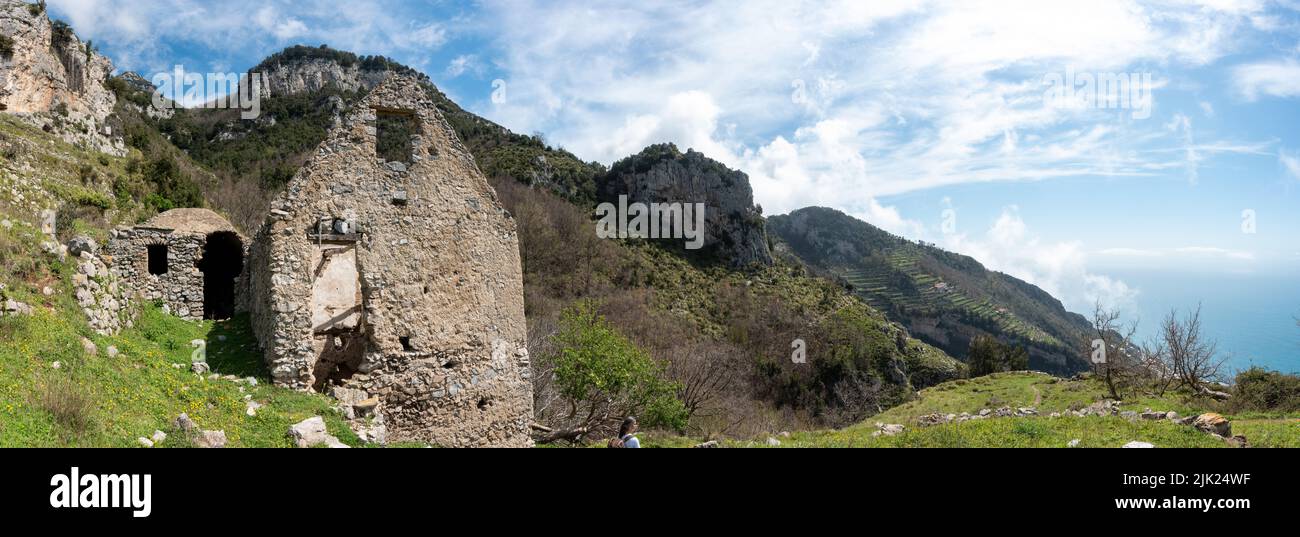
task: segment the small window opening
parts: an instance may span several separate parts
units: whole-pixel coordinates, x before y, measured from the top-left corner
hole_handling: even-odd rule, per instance
[[[477,402],[477,407],[479,410],[483,410],[487,408],[491,403],[490,399],[486,398],[482,398]]]
[[[410,163],[413,151],[412,138],[415,133],[415,118],[413,114],[409,113],[386,111],[377,111],[376,130],[377,139],[376,144],[376,153],[379,159],[388,162]]]
[[[399,338],[400,344],[405,352],[413,352],[414,348],[412,347],[411,340],[410,336],[403,336]]]
[[[148,272],[153,275],[163,275],[167,273],[168,269],[168,251],[166,245],[147,245],[147,260]]]

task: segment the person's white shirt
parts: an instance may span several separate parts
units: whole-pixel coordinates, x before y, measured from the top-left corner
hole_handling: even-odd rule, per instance
[[[640,448],[639,440],[633,435],[629,434],[630,435],[625,435],[622,439],[624,447],[627,448]]]

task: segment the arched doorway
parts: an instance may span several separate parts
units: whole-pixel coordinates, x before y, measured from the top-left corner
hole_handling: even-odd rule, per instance
[[[235,284],[243,268],[243,245],[237,234],[223,231],[209,234],[198,267],[204,275],[204,319],[221,320],[233,317],[235,306]]]

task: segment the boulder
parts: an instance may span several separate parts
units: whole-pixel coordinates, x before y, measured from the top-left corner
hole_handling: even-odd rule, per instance
[[[380,403],[378,397],[372,397],[356,402],[353,406],[354,409],[359,416],[366,416],[372,414]]]
[[[1074,448],[1078,447],[1080,443],[1080,439],[1072,439],[1071,441],[1067,443],[1067,447],[1070,448]]]
[[[1145,420],[1150,420],[1154,421],[1167,419],[1167,413],[1163,412],[1156,412],[1148,410],[1140,414],[1140,417]]]
[[[150,448],[154,447],[154,442],[148,438],[142,437],[137,438],[137,442],[143,446],[143,447]]]
[[[288,434],[299,448],[307,448],[323,444],[331,448],[348,448],[335,437],[329,434],[323,418],[316,416],[302,421],[290,427]]]
[[[93,239],[83,236],[78,236],[67,243],[68,252],[75,257],[80,257],[83,252],[93,255],[97,249],[97,245]]]
[[[693,446],[695,448],[719,448],[720,446],[719,442],[715,440],[709,441]]]
[[[178,429],[184,432],[190,432],[195,429],[195,425],[188,415],[182,412],[174,421],[174,426]]]
[[[1138,441],[1134,441],[1129,443],[1121,447],[1124,448],[1154,448],[1155,446],[1150,443]]]
[[[905,426],[900,424],[877,424],[878,430],[872,433],[872,437],[884,436],[894,436],[901,433],[905,430]]]
[[[82,347],[85,354],[89,356],[93,356],[97,355],[97,348],[95,344],[90,339],[82,337],[81,341]]]
[[[194,443],[195,447],[204,448],[224,448],[228,442],[224,431],[213,431],[205,430],[195,437]]]
[[[1204,432],[1227,438],[1232,436],[1230,421],[1216,413],[1206,413],[1198,416],[1193,422],[1193,426]]]
[[[1245,448],[1250,447],[1247,438],[1243,435],[1237,435],[1226,439],[1227,444],[1232,447]]]
[[[155,430],[150,440],[156,445],[164,441],[167,437],[166,433],[160,430]]]
[[[773,447],[777,447],[781,445],[780,441],[773,437],[769,437],[766,441],[766,445]]]

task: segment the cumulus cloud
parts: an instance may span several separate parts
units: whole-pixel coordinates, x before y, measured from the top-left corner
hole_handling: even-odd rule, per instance
[[[1143,65],[1203,65],[1234,50],[1236,33],[1267,7],[1255,2],[1138,2],[1106,0],[1084,4],[1027,1],[989,2],[797,2],[759,0],[723,5],[671,2],[632,6],[609,2],[485,2],[501,67],[509,73],[513,103],[490,110],[492,118],[523,132],[539,131],[585,158],[609,163],[637,150],[642,142],[672,142],[697,148],[755,177],[755,194],[770,212],[782,212],[809,205],[831,205],[864,215],[877,197],[970,182],[1038,180],[1074,176],[1149,176],[1179,166],[1193,175],[1205,153],[1185,140],[1191,129],[1175,132],[1137,121],[1117,122],[1114,110],[1045,107],[1043,78],[1048,73],[1121,71]],[[666,115],[686,94],[702,107],[703,118],[679,126]],[[1133,150],[1181,146],[1181,153]]]
[[[1098,301],[1112,307],[1131,306],[1138,292],[1123,281],[1089,271],[1089,255],[1080,242],[1052,242],[1043,240],[1029,228],[1020,215],[1018,207],[1010,206],[1003,210],[997,219],[982,236],[971,237],[966,234],[948,234],[941,239],[940,246],[975,258],[992,270],[1000,271],[1038,286],[1062,301],[1067,308],[1074,311],[1087,311]]]

